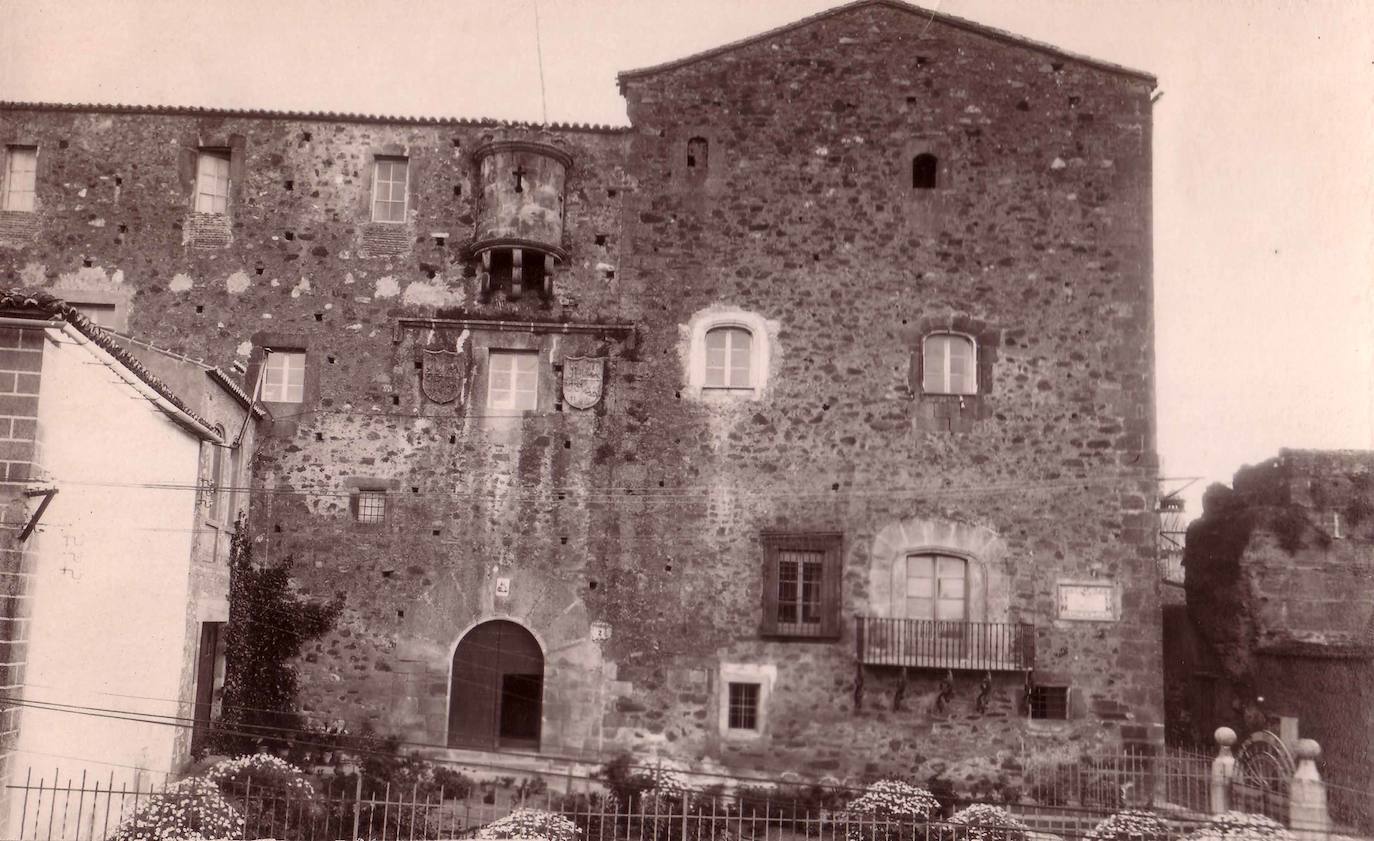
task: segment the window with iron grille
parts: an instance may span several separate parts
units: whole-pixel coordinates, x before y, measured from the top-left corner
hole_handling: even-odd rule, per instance
[[[1063,720],[1068,718],[1068,687],[1060,686],[1037,686],[1031,688],[1029,701],[1030,719]]]
[[[839,632],[841,534],[804,534],[767,533],[762,536],[765,550],[764,595],[762,633],[769,636],[803,638],[834,638]]]
[[[355,517],[357,522],[363,524],[379,524],[385,522],[386,506],[386,494],[385,490],[365,489],[359,491],[356,498]]]
[[[756,731],[758,727],[759,713],[760,683],[730,682],[728,688],[728,728],[732,730],[741,730]]]

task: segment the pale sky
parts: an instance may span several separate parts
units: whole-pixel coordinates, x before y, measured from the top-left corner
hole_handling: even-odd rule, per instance
[[[1237,467],[1275,455],[1279,447],[1374,448],[1374,1],[1334,0],[931,0],[928,7],[1157,75],[1163,96],[1155,107],[1155,271],[1159,441],[1166,476],[1202,476],[1188,498],[1191,518],[1206,482],[1229,481]],[[540,120],[534,0],[58,0],[0,0],[0,99],[244,107]],[[625,124],[624,106],[614,82],[616,72],[662,62],[750,35],[839,4],[832,0],[538,0],[549,120]]]

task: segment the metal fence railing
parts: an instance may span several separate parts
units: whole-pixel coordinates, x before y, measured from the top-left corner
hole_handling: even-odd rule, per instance
[[[997,623],[867,617],[856,617],[856,640],[858,661],[865,664],[937,669],[991,671],[1019,671],[1034,666],[1034,626],[1027,623]]]

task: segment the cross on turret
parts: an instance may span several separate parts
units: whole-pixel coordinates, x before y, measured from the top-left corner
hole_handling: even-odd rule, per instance
[[[515,179],[514,191],[518,193],[523,192],[522,179],[527,172],[523,167],[523,165],[518,164],[516,169],[511,172]]]

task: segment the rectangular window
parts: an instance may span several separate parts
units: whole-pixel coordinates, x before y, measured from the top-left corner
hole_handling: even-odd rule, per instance
[[[33,212],[35,208],[36,174],[36,159],[37,147],[29,146],[11,146],[7,148],[3,188],[3,201],[0,208],[6,211]]]
[[[1063,720],[1068,719],[1068,687],[1058,686],[1032,686],[1029,701],[1030,719]]]
[[[926,337],[923,342],[923,361],[922,382],[923,392],[931,394],[974,395],[978,393],[977,380],[977,352],[973,340],[965,336],[953,334],[935,334]]]
[[[728,716],[727,721],[729,730],[737,730],[758,731],[760,683],[730,682],[728,686]]]
[[[229,192],[229,179],[230,151],[221,149],[200,149],[197,161],[197,179],[195,203],[195,211],[203,213],[226,214]]]
[[[938,555],[912,555],[907,557],[907,577],[905,599],[905,618],[950,621],[962,621],[966,620],[966,584],[967,562],[961,558]]]
[[[386,492],[382,490],[368,489],[359,491],[356,497],[356,506],[355,515],[357,522],[364,524],[379,524],[385,522],[386,506]]]
[[[538,403],[538,353],[529,351],[491,350],[489,356],[488,385],[488,408],[518,410],[535,410]]]
[[[408,162],[407,158],[377,157],[374,163],[373,196],[373,206],[372,219],[376,222],[405,222],[406,216],[408,172]]]
[[[305,362],[306,358],[304,351],[279,351],[275,350],[266,354],[261,394],[261,399],[265,402],[296,403],[303,402],[304,396]]]
[[[720,327],[708,331],[705,336],[705,367],[703,388],[744,389],[752,388],[752,334],[746,329],[735,327]]]
[[[841,536],[837,534],[792,534],[770,533],[763,535],[765,553],[763,622],[761,632],[769,636],[812,638],[835,637],[839,632],[841,555]]]

